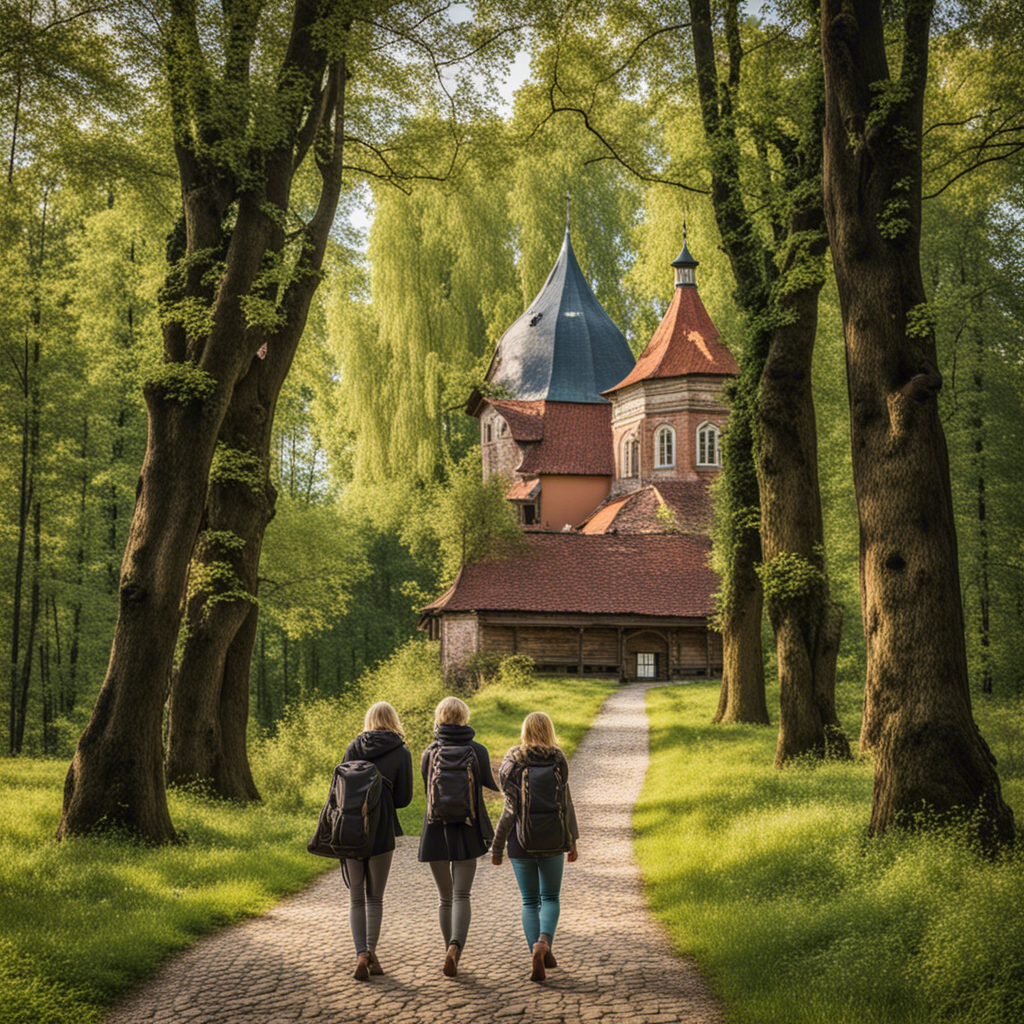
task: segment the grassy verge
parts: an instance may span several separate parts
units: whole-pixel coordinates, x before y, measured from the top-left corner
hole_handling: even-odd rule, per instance
[[[254,750],[254,768],[266,802],[250,809],[179,793],[170,794],[172,820],[190,837],[184,845],[154,849],[111,838],[53,842],[66,764],[62,761],[2,760],[0,766],[0,1020],[6,1024],[99,1024],[103,1010],[132,986],[149,975],[167,955],[222,925],[266,911],[281,896],[298,890],[334,862],[310,856],[305,849],[333,767],[362,720],[362,708],[341,707],[332,702],[315,702],[307,712],[297,711],[290,728]],[[515,741],[523,715],[540,707],[551,713],[567,751],[575,747],[611,686],[600,681],[544,679],[528,687],[487,687],[470,700],[477,735],[497,759]],[[422,710],[408,702],[401,708],[415,757],[427,735]],[[424,803],[420,796],[404,815],[406,832],[418,833]],[[424,708],[436,695],[423,696]]]
[[[941,1021],[977,1024],[1012,1024],[1024,1019],[1024,855],[1018,853],[997,864],[978,858],[955,832],[868,840],[865,834],[872,792],[872,767],[865,762],[771,769],[776,734],[774,728],[709,725],[717,699],[717,684],[653,690],[649,695],[652,762],[635,815],[637,851],[651,904],[679,950],[695,957],[727,1005],[729,1020],[741,1024],[930,1024]],[[999,759],[1005,799],[1019,810],[1024,806],[1020,707],[981,705],[974,710]]]

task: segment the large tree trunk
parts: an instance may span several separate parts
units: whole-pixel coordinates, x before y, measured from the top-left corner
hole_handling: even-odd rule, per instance
[[[269,476],[276,403],[304,331],[340,189],[341,140],[344,115],[345,60],[335,70],[337,89],[334,99],[335,138],[334,167],[311,225],[316,231],[301,263],[303,272],[284,303],[285,319],[236,386],[219,435],[220,465],[214,469],[208,490],[204,526],[192,565],[194,583],[187,605],[188,633],[171,688],[166,768],[168,781],[178,784],[197,783],[222,798],[244,801],[260,799],[248,762],[249,673],[258,624],[258,570],[265,529],[273,517],[276,493]]]
[[[767,610],[776,638],[780,700],[780,725],[774,765],[779,766],[801,755],[850,757],[850,750],[835,709],[835,675],[842,620],[840,610],[831,597],[825,557],[819,485],[815,414],[811,383],[821,268],[823,215],[819,204],[812,203],[813,209],[795,217],[790,232],[816,238],[807,252],[793,245],[782,277],[796,270],[810,284],[786,295],[786,306],[794,316],[773,331],[756,401],[756,463],[760,488],[762,572]]]
[[[167,808],[162,743],[162,714],[171,672],[188,566],[202,519],[214,450],[235,386],[267,338],[266,324],[250,325],[246,305],[271,306],[284,324],[303,321],[316,285],[341,186],[342,95],[346,73],[342,57],[330,63],[324,46],[324,10],[316,0],[295,0],[289,42],[279,70],[274,149],[264,150],[244,138],[248,113],[241,110],[236,124],[209,118],[211,97],[194,9],[173,6],[165,42],[183,204],[184,258],[173,268],[163,294],[165,369],[145,388],[150,422],[147,449],[121,573],[118,617],[107,675],[66,777],[63,813],[57,837],[117,826],[155,843],[173,839],[174,831]],[[322,185],[316,211],[297,237],[300,253],[280,301],[259,275],[282,259],[292,180],[314,143]],[[236,89],[230,101],[245,97],[256,24],[241,13],[229,25],[227,75]],[[233,141],[250,147],[243,160],[244,187],[232,166],[209,164],[210,155],[222,149],[225,129],[244,133]],[[195,145],[197,127],[208,146]],[[205,313],[196,330],[196,309]]]
[[[861,539],[864,622],[868,661],[866,706],[872,717],[876,771],[870,830],[875,835],[896,824],[912,825],[924,809],[942,818],[952,813],[974,814],[974,826],[984,842],[1008,841],[1014,836],[1013,814],[1003,801],[993,759],[972,718],[947,452],[935,397],[941,381],[920,269],[921,139],[931,1],[911,0],[904,7],[902,66],[898,79],[890,80],[879,1],[823,0],[821,26],[826,88],[825,202],[846,341],[854,479]]]
[[[149,443],[139,483],[138,497],[121,571],[118,617],[107,675],[68,772],[58,838],[103,827],[120,827],[156,843],[175,838],[166,802],[161,739],[163,710],[178,630],[181,600],[188,564],[202,513],[206,480],[224,404],[223,397],[181,404],[148,388],[147,399],[150,415]]]
[[[756,530],[748,530],[734,551],[732,585],[734,589],[727,612],[722,615],[723,657],[723,676],[718,708],[713,723],[735,723],[770,724],[766,700],[761,635],[763,601],[761,584],[753,567],[760,553],[760,544]]]
[[[736,298],[749,323],[727,436],[724,492],[734,522],[725,534],[733,539],[722,589],[724,673],[716,721],[768,722],[760,638],[762,598],[766,604],[776,640],[780,695],[780,728],[776,765],[802,754],[850,754],[835,712],[834,691],[841,618],[829,592],[823,544],[811,371],[826,242],[817,176],[820,169],[820,110],[793,136],[790,126],[764,126],[764,145],[776,149],[785,194],[802,197],[788,213],[773,211],[776,242],[784,257],[779,268],[746,207],[733,109],[740,86],[743,55],[738,4],[731,0],[724,7],[727,77],[720,82],[709,0],[689,0],[703,125],[712,153],[712,205],[736,282]],[[797,559],[807,570],[802,589],[779,584]],[[746,521],[759,509],[760,535]],[[763,592],[756,565],[762,559]]]
[[[204,531],[193,560],[193,586],[187,607],[188,632],[171,690],[166,770],[169,783],[199,783],[219,797],[243,801],[260,799],[248,764],[246,738],[249,707],[249,670],[258,621],[257,601],[259,560],[265,530],[273,515],[276,492],[268,477],[274,408],[305,319],[287,338],[279,336],[268,345],[266,362],[255,358],[248,374],[238,385],[221,432],[221,442],[233,462],[248,467],[245,472],[214,472],[210,482]]]

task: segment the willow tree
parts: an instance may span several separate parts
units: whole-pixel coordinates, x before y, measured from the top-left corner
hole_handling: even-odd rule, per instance
[[[990,845],[1014,838],[1014,818],[1002,797],[992,754],[972,719],[956,539],[947,450],[936,397],[943,381],[937,367],[933,313],[927,302],[920,267],[923,117],[933,3],[929,0],[906,0],[897,30],[898,68],[890,70],[881,0],[823,0],[820,21],[826,97],[824,186],[826,211],[845,334],[854,478],[860,528],[862,598],[867,655],[866,713],[872,720],[875,780],[870,829],[876,835],[897,824],[913,824],[920,813],[970,815],[974,831]]]
[[[502,327],[518,313],[512,249],[506,201],[501,188],[474,164],[463,166],[449,182],[412,184],[404,191],[379,184],[375,191],[375,214],[369,237],[368,258],[371,269],[368,282],[354,281],[347,292],[339,288],[331,304],[331,339],[339,362],[346,420],[355,440],[354,479],[362,486],[397,481],[418,486],[440,478],[450,440],[458,454],[472,443],[467,422],[460,426],[454,415],[469,396],[471,371],[488,354]]]
[[[245,378],[270,380],[285,372],[314,294],[341,187],[347,49],[357,40],[350,6],[328,0],[297,0],[283,11],[230,2],[223,6],[222,34],[206,32],[205,18],[218,16],[213,9],[171,0],[160,19],[160,78],[169,99],[183,210],[169,245],[172,264],[162,295],[164,361],[144,384],[150,431],[119,582],[119,609],[106,677],[67,774],[58,838],[115,826],[157,843],[175,837],[166,801],[161,728],[190,558],[201,527],[211,463],[237,385]],[[315,204],[300,220],[291,207],[292,183],[309,158],[319,179]],[[228,448],[222,462],[236,475],[253,474],[252,461]]]

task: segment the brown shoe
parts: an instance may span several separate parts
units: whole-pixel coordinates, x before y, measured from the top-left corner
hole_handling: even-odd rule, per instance
[[[374,951],[369,951],[369,975],[383,975],[384,972]]]
[[[443,966],[443,972],[445,976],[452,977],[456,976],[458,972],[457,967],[460,954],[460,946],[455,943],[451,943],[448,948]]]
[[[554,969],[558,967],[557,961],[550,949],[544,954],[543,962],[546,969]]]
[[[370,961],[368,952],[358,954],[356,966],[353,975],[354,979],[362,981],[368,980],[370,971],[369,969]]]
[[[537,982],[544,981],[546,977],[545,966],[545,954],[550,955],[550,946],[545,942],[539,941],[533,945],[532,964],[532,972],[529,980]]]

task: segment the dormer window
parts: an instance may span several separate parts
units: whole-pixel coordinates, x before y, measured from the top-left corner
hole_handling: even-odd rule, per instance
[[[720,429],[712,423],[706,421],[697,428],[697,466],[720,466],[721,462],[720,455]]]
[[[625,479],[638,477],[639,473],[639,447],[635,434],[630,434],[623,440],[621,454],[621,477]]]
[[[669,425],[662,425],[655,433],[655,468],[667,468],[675,465],[675,431]]]

